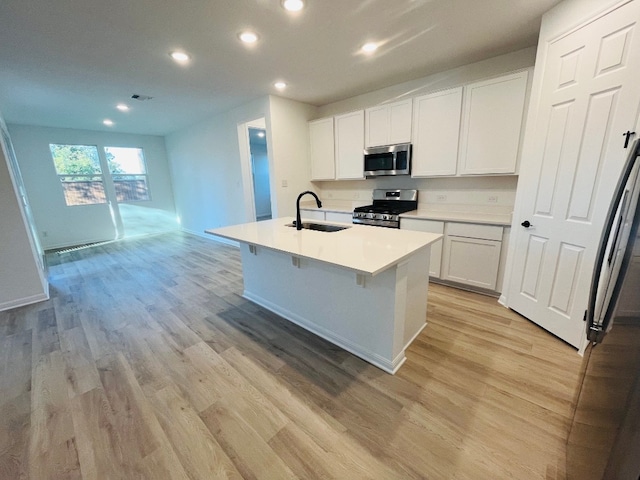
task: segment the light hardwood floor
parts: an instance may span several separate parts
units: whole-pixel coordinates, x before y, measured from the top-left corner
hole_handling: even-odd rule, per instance
[[[120,242],[49,257],[52,300],[0,314],[0,479],[205,479],[226,478],[267,479],[299,478],[564,479],[564,444],[581,361],[575,350],[487,297],[431,284],[429,296],[428,326],[409,349],[407,362],[394,377],[243,299],[240,256],[235,248],[178,232]]]

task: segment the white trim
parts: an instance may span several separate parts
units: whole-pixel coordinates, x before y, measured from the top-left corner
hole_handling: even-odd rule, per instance
[[[621,0],[608,6],[604,6],[601,10],[592,11],[589,15],[581,19],[578,23],[555,34],[551,34],[546,41],[547,45],[552,44],[596,21],[614,11],[633,1],[634,0]]]
[[[205,233],[206,232],[201,232],[190,230],[185,228],[181,228],[182,232],[197,236],[214,242],[221,243],[239,248],[240,244],[238,242],[224,238]]]
[[[41,293],[19,299],[13,300],[0,304],[0,311],[4,311],[40,302],[45,301],[50,299],[48,292],[46,293]]]
[[[243,123],[238,123],[237,128],[238,139],[242,179],[245,208],[245,216],[247,222],[256,221],[255,201],[253,189],[253,179],[251,159],[249,133],[248,129],[250,124],[256,120]]]

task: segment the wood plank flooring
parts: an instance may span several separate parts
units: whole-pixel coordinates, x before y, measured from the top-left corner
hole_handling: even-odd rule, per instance
[[[318,479],[564,479],[564,444],[581,361],[575,350],[516,314],[498,305],[495,299],[432,284],[429,295],[428,326],[409,349],[406,363],[394,377],[242,298],[242,274],[238,249],[177,232],[128,240],[49,257],[52,300],[0,313],[0,479],[285,479],[289,478]]]

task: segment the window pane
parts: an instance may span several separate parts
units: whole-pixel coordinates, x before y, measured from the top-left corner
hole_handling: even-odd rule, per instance
[[[105,147],[105,152],[110,173],[113,174],[146,174],[146,170],[142,148],[116,147]]]
[[[116,192],[117,202],[145,201],[150,199],[143,151],[141,148],[121,147],[105,147],[105,153],[110,172],[112,175]]]
[[[56,170],[59,175],[89,175],[102,173],[98,155],[97,147],[84,145],[62,145],[50,144],[50,148]]]
[[[103,181],[101,176],[60,176],[65,197],[66,204],[70,206],[91,204],[106,203],[106,196]]]
[[[106,203],[106,196],[98,154],[97,146],[77,145],[66,145],[50,144],[50,149],[55,168],[61,182],[66,204],[69,206]]]

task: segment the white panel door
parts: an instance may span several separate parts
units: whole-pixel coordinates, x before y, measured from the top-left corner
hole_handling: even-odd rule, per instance
[[[514,220],[515,246],[510,283],[508,287],[507,305],[577,348],[584,337],[583,319],[596,252],[609,204],[626,156],[623,133],[634,128],[640,97],[638,82],[640,74],[640,32],[637,27],[640,16],[640,1],[635,1],[622,6],[548,45],[544,64],[536,67],[544,72],[540,85],[540,97],[535,126],[523,157],[516,210],[522,217]],[[528,228],[518,225],[525,220],[533,224]]]
[[[455,175],[457,167],[463,88],[461,87],[414,98],[413,126],[412,177],[419,177]]]
[[[364,111],[358,111],[334,117],[335,127],[335,150],[336,172],[336,179],[364,179]]]

